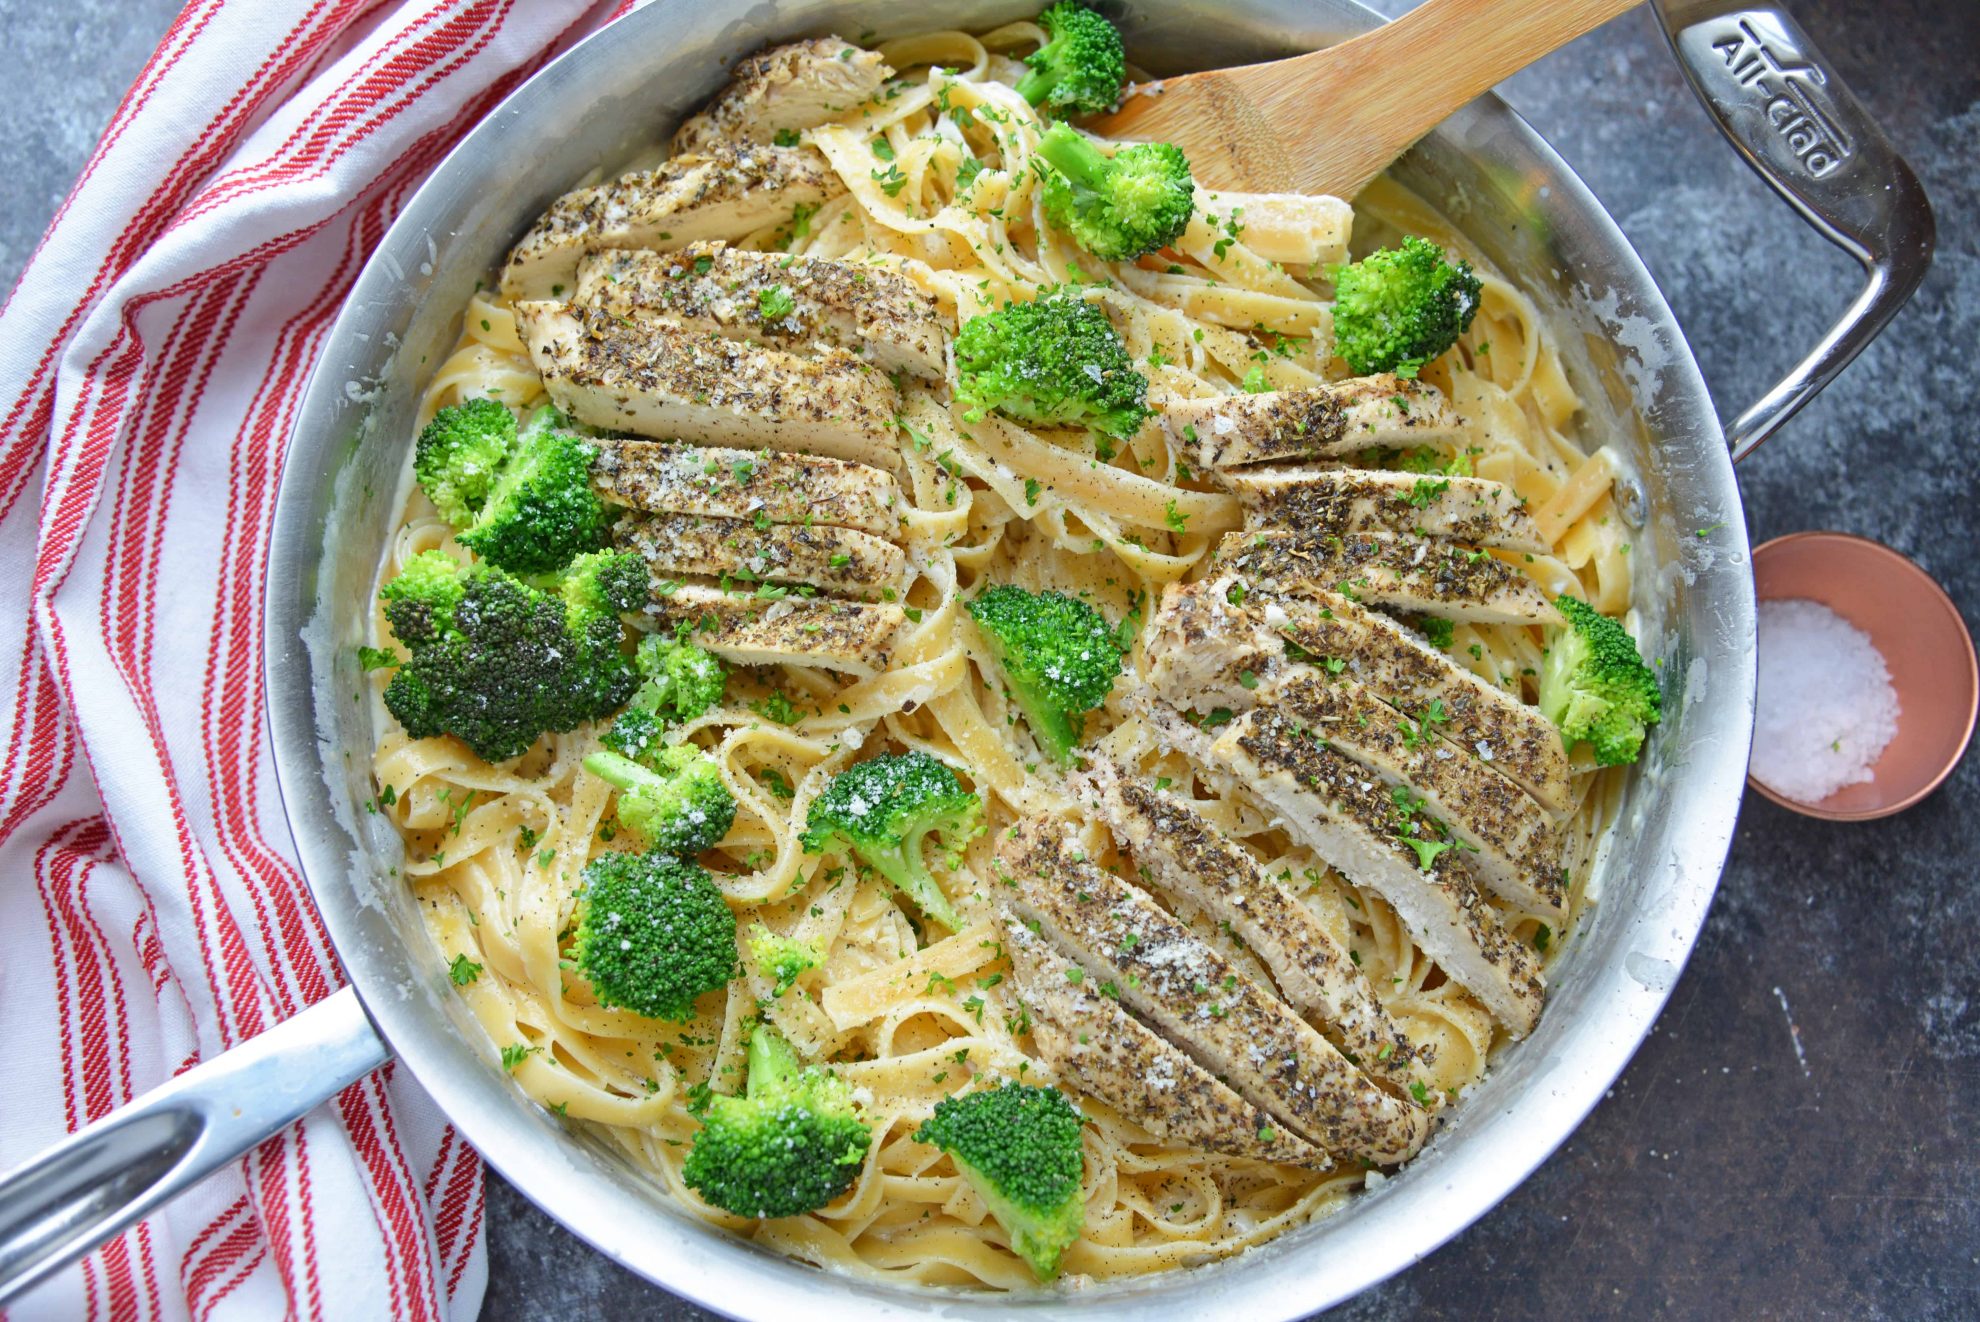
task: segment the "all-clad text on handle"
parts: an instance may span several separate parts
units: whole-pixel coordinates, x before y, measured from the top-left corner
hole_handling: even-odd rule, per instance
[[[1932,210],[1914,173],[1789,14],[1778,7],[1749,8],[1719,0],[1652,0],[1687,80],[1720,128],[1751,166],[1819,232],[1856,258],[1866,271],[1865,287],[1809,354],[1781,381],[1725,428],[1734,461],[1742,460],[1840,372],[1908,300],[1928,269],[1934,241]]]

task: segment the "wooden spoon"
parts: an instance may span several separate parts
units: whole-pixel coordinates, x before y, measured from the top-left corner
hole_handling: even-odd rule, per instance
[[[1396,20],[1328,49],[1276,61],[1178,76],[1130,88],[1119,112],[1085,126],[1106,137],[1171,142],[1186,152],[1197,182],[1207,187],[1326,194],[1349,199],[1415,142],[1459,107],[1524,67],[1630,8],[1640,0],[1429,0]]]

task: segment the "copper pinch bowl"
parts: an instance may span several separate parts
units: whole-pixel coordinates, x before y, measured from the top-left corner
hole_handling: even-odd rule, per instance
[[[1866,821],[1899,813],[1928,797],[1955,769],[1970,742],[1980,704],[1980,672],[1971,635],[1954,602],[1931,576],[1901,553],[1872,540],[1841,532],[1811,531],[1782,536],[1763,543],[1754,552],[1753,565],[1758,601],[1801,599],[1822,603],[1868,635],[1886,662],[1899,703],[1897,732],[1873,766],[1870,781],[1844,787],[1814,804],[1790,799],[1749,774],[1747,783],[1772,802],[1800,814],[1833,821]]]

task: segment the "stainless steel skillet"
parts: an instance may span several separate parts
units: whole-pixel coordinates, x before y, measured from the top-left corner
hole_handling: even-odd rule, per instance
[[[604,1252],[669,1289],[736,1316],[920,1317],[932,1310],[983,1318],[1018,1310],[1127,1316],[1163,1309],[1287,1319],[1338,1302],[1424,1256],[1490,1208],[1562,1142],[1609,1086],[1649,1029],[1693,944],[1721,870],[1741,797],[1753,702],[1753,591],[1732,467],[1851,359],[1917,286],[1932,246],[1931,216],[1914,177],[1782,10],[1669,0],[1657,6],[1688,77],[1738,150],[1814,226],[1865,264],[1866,288],[1801,365],[1755,406],[1722,429],[1679,329],[1635,253],[1573,172],[1494,97],[1472,104],[1397,165],[1396,177],[1454,218],[1489,259],[1535,296],[1555,327],[1592,436],[1620,447],[1635,468],[1626,488],[1647,615],[1646,651],[1664,658],[1670,705],[1595,878],[1600,897],[1554,971],[1549,1010],[1536,1034],[1500,1054],[1493,1072],[1419,1159],[1341,1213],[1229,1262],[1060,1296],[936,1295],[833,1278],[726,1236],[673,1209],[615,1154],[528,1101],[494,1063],[495,1049],[455,994],[397,875],[399,837],[364,811],[372,735],[353,660],[422,378],[454,339],[467,293],[536,214],[579,175],[658,140],[722,81],[725,61],[769,42],[829,31],[891,35],[945,24],[979,29],[1036,12],[1036,1],[791,0],[736,9],[659,0],[554,62],[479,125],[415,195],[365,270],[330,335],[290,444],[273,537],[266,638],[272,741],[298,853],[352,985],[309,1011],[122,1109],[0,1181],[0,1301],[85,1251],[396,1053],[488,1160],[541,1205]],[[1137,61],[1159,71],[1248,62],[1325,44],[1377,21],[1350,0],[1134,0],[1118,15]],[[1718,523],[1709,544],[1689,530]]]

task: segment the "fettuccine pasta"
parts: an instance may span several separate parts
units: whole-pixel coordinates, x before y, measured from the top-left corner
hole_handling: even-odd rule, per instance
[[[995,414],[971,423],[936,390],[906,387],[898,434],[912,612],[885,674],[857,681],[797,667],[738,670],[723,701],[684,732],[716,758],[739,808],[730,834],[704,860],[740,917],[819,944],[829,957],[782,997],[754,967],[682,1025],[598,1006],[567,955],[580,868],[616,844],[609,786],[580,766],[599,730],[551,734],[514,762],[490,766],[451,738],[411,739],[378,707],[380,806],[406,837],[406,871],[441,958],[480,966],[459,989],[531,1098],[611,1140],[666,1193],[704,1217],[814,1264],[886,1281],[1015,1289],[1033,1284],[980,1199],[938,1150],[910,1137],[939,1101],[972,1076],[1061,1083],[1033,1053],[986,901],[995,836],[1023,812],[1075,814],[998,680],[961,602],[986,581],[1055,588],[1090,601],[1131,637],[1166,585],[1200,576],[1219,535],[1242,524],[1238,502],[1192,468],[1153,425],[1112,447],[1082,433],[1029,429]],[[1047,123],[1012,88],[1042,32],[1022,22],[980,36],[939,32],[881,46],[898,79],[847,121],[803,132],[847,186],[842,196],[740,244],[886,267],[919,284],[959,323],[1010,300],[1068,288],[1104,307],[1151,384],[1150,402],[1310,384],[1347,375],[1332,355],[1328,266],[1392,232],[1418,233],[1463,253],[1464,237],[1399,187],[1378,182],[1331,234],[1280,232],[1271,215],[1234,215],[1211,195],[1172,253],[1121,266],[1097,261],[1043,222],[1032,152]],[[1610,493],[1613,458],[1575,436],[1578,402],[1535,305],[1472,256],[1484,282],[1482,307],[1458,347],[1422,369],[1463,418],[1460,444],[1431,456],[1509,485],[1525,500],[1551,549],[1517,560],[1549,595],[1570,590],[1609,615],[1631,602],[1630,551]],[[1348,1165],[1324,1174],[1164,1145],[1134,1121],[1086,1098],[1086,1232],[1063,1261],[1075,1277],[1115,1278],[1228,1256],[1340,1205],[1366,1176]],[[1487,1012],[1420,951],[1388,905],[1295,844],[1239,785],[1184,763],[1118,706],[1143,661],[1137,641],[1108,708],[1088,720],[1088,739],[1140,772],[1170,777],[1180,795],[1264,860],[1347,947],[1404,1033],[1436,1048],[1429,1076],[1453,1098],[1482,1078],[1500,1036]],[[754,1223],[705,1205],[680,1179],[701,1092],[737,1089],[748,1028],[760,1010],[806,1059],[828,1061],[855,1087],[876,1139],[850,1193],[815,1214]],[[925,750],[955,768],[986,799],[988,831],[971,844],[948,888],[966,917],[959,933],[922,932],[893,892],[839,851],[807,855],[800,840],[810,803],[833,773],[878,750]],[[483,291],[465,309],[463,337],[426,386],[424,412],[481,395],[527,410],[545,395],[504,299]],[[1447,652],[1486,680],[1533,700],[1543,641],[1537,628],[1459,624]],[[1582,907],[1590,857],[1614,814],[1620,775],[1577,763],[1570,836],[1571,910]],[[409,478],[403,523],[382,556],[381,581],[422,550],[470,557]],[[1514,935],[1548,953],[1568,935],[1504,911]],[[1233,964],[1266,979],[1252,954],[1203,921],[1197,927]],[[1086,827],[1096,854],[1117,860],[1104,830]],[[373,641],[391,642],[381,613]]]

